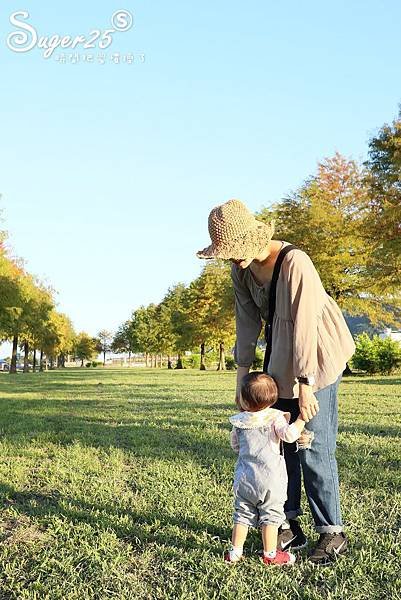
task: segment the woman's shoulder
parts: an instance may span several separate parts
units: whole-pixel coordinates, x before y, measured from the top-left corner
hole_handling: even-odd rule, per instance
[[[283,268],[288,271],[296,269],[296,270],[311,269],[315,270],[315,268],[312,260],[307,252],[298,247],[294,247],[291,251],[288,252],[284,258],[283,263]]]
[[[284,247],[291,245],[294,246],[286,255],[284,260],[287,262],[290,262],[306,260],[312,261],[307,253],[307,252],[294,244],[290,243],[292,242],[283,241]]]

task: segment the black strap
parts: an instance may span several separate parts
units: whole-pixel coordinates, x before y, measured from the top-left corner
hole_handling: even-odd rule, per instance
[[[281,249],[277,257],[273,272],[269,293],[269,297],[268,318],[265,325],[265,333],[266,347],[263,367],[263,371],[267,372],[268,367],[272,351],[272,328],[276,305],[276,289],[282,263],[288,252],[298,248],[293,245],[288,245]]]

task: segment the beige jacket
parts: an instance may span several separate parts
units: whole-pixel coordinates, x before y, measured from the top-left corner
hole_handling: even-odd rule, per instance
[[[341,312],[335,301],[325,292],[319,276],[309,256],[298,248],[289,252],[284,258],[277,283],[276,304],[272,334],[272,352],[267,372],[277,380],[280,398],[298,398],[299,392],[296,377],[314,375],[316,382],[314,390],[319,390],[335,382],[355,350],[355,344]],[[263,286],[257,283],[249,267],[243,270],[233,263],[231,273],[235,294],[236,318],[236,331],[235,360],[239,366],[249,367],[254,359],[256,346],[262,327],[262,319],[267,319],[270,282]]]

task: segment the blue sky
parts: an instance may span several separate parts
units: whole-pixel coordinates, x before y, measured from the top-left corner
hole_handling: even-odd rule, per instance
[[[257,1],[247,3],[228,1],[193,3],[173,1],[100,2],[71,0],[61,3],[3,0],[0,7],[1,114],[0,177],[1,205],[13,250],[27,261],[27,269],[50,282],[58,292],[59,309],[70,315],[77,329],[96,334],[100,328],[115,329],[138,305],[159,301],[171,283],[192,280],[202,267],[194,252],[208,243],[207,216],[212,207],[233,197],[241,198],[253,211],[278,200],[314,172],[317,161],[337,151],[357,159],[364,159],[368,140],[378,127],[396,115],[401,97],[401,3],[394,1],[279,2]],[[104,53],[134,54],[134,64],[83,64],[82,54],[101,52],[78,49],[81,62],[60,64],[54,56],[46,61],[37,47],[26,53],[15,53],[4,42],[15,27],[9,23],[10,14],[23,8],[30,13],[29,23],[42,35],[88,35],[92,29],[109,29],[111,15],[118,9],[128,9],[134,16],[134,25],[129,31],[114,33],[112,46]]]

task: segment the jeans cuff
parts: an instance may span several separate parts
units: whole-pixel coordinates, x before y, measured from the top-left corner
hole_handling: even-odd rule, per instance
[[[328,525],[326,526],[316,526],[315,528],[316,532],[321,533],[340,533],[344,530],[342,525]]]
[[[287,511],[285,513],[286,519],[294,519],[299,516],[303,514],[303,512],[301,508],[299,508],[299,509]]]

